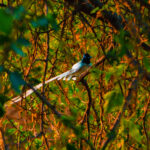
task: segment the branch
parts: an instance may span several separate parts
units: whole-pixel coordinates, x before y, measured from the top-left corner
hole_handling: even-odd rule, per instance
[[[9,150],[8,144],[6,144],[6,139],[5,141],[4,133],[2,128],[0,128],[0,130],[3,142],[4,148],[4,150]]]
[[[143,125],[145,134],[147,141],[147,150],[149,150],[150,146],[150,139],[148,133],[146,129],[146,120],[148,109],[150,105],[150,100],[149,98],[146,106],[146,108],[143,119]]]
[[[97,0],[90,0],[91,3],[88,2],[88,0],[79,0],[78,2],[78,4],[76,0],[64,0],[66,1],[71,5],[76,7],[77,9],[78,7],[78,11],[84,12],[86,14],[90,16],[98,19],[104,22],[110,23],[117,31],[119,31],[125,27],[125,25],[123,21],[122,20],[121,16],[116,13],[111,12],[113,11],[101,10],[100,13],[101,11],[101,15],[97,17],[97,12],[93,13],[90,12],[95,9],[97,7],[99,7],[99,9],[102,9],[103,5],[104,4]],[[142,42],[141,46],[142,46],[145,51],[150,51],[150,46],[145,43]],[[139,42],[140,44],[140,40],[139,38]],[[140,0],[139,0],[140,2],[142,1]]]
[[[113,126],[111,130],[110,131],[110,135],[111,135],[113,136],[109,136],[107,140],[105,141],[104,141],[103,145],[102,150],[106,150],[105,149],[110,141],[113,139],[114,139],[115,135],[114,134],[121,120],[122,115],[126,109],[129,103],[132,98],[132,94],[135,89],[137,89],[137,82],[138,84],[137,79],[135,79],[130,83],[128,93],[125,99],[125,102],[123,107],[122,112],[119,112],[118,117],[117,117]]]
[[[84,118],[82,122],[82,124],[83,124],[85,120],[85,115],[87,117],[87,121],[88,131],[88,139],[90,142],[90,123],[89,123],[90,109],[92,104],[92,100],[91,93],[90,89],[86,81],[87,80],[85,80],[82,78],[81,82],[85,87],[88,93],[89,101],[88,102],[88,106],[84,116]]]
[[[49,107],[58,118],[61,118],[62,116],[62,114],[57,111],[52,104],[50,104],[44,96],[43,96],[36,90],[28,83],[26,83],[29,88],[32,89],[37,96],[38,97],[39,97],[41,101]]]

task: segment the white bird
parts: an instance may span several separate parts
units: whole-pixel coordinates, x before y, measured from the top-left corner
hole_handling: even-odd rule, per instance
[[[57,79],[58,80],[62,79],[65,80],[69,80],[71,79],[76,80],[76,77],[78,77],[91,66],[91,65],[90,61],[91,57],[87,52],[85,55],[84,53],[82,60],[72,66],[71,70],[68,71],[61,74],[46,81],[45,80],[45,84],[47,84],[52,81]],[[34,92],[32,89],[27,90],[24,94],[23,92],[22,96],[18,96],[16,97],[11,100],[13,102],[11,103],[16,103],[20,101],[21,101],[21,99],[26,97],[30,95]],[[43,83],[41,83],[33,87],[36,90],[43,86]]]

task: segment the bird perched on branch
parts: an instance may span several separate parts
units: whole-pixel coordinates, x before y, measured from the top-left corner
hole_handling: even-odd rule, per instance
[[[72,66],[72,68],[68,71],[61,74],[46,81],[45,80],[45,84],[47,84],[52,81],[54,80],[58,80],[62,79],[65,80],[69,80],[71,79],[76,80],[77,76],[78,77],[91,66],[91,65],[90,61],[91,57],[87,52],[85,55],[84,53],[82,60]],[[26,97],[33,93],[34,91],[31,89],[28,90],[24,93],[23,93],[22,97],[18,96],[12,99],[12,103],[16,103],[20,101],[21,99]],[[36,90],[43,86],[43,83],[41,83],[33,87]]]

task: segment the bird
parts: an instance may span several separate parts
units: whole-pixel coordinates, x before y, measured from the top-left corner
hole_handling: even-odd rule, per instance
[[[53,81],[56,80],[61,80],[59,79],[68,80],[66,81],[73,79],[71,80],[76,80],[77,78],[78,77],[89,68],[92,64],[91,65],[90,60],[92,57],[87,53],[86,52],[83,56],[82,60],[73,65],[71,69],[61,74],[46,81],[45,80],[45,84],[49,84],[48,83]],[[11,101],[12,103],[16,103],[20,101],[21,101],[21,99],[26,97],[30,95],[34,92],[32,89],[27,90],[24,94],[23,92],[22,96],[18,96],[12,99]],[[36,90],[43,86],[43,83],[41,83],[33,87]]]

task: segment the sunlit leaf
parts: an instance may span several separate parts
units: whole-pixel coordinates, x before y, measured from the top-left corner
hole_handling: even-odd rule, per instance
[[[134,123],[134,121],[133,120],[125,121],[124,119],[124,124],[126,128],[129,128],[129,135],[138,142],[140,143],[142,139],[142,137],[139,130],[138,124]]]
[[[148,72],[150,72],[150,58],[144,57],[143,60],[144,65]]]
[[[118,77],[122,75],[123,71],[125,71],[126,67],[127,67],[126,64],[121,64],[117,66],[116,66],[115,70],[116,69],[115,73]]]
[[[99,7],[94,8],[91,12],[91,14],[92,14],[96,13],[99,9]]]
[[[26,10],[27,9],[30,7],[31,7],[32,3],[33,5],[34,0],[24,0],[23,2],[23,6]]]
[[[105,112],[108,113],[109,113],[117,107],[122,105],[123,103],[123,96],[120,90],[119,89],[115,89],[111,91],[106,93],[104,96],[105,102],[106,100],[105,105]]]
[[[106,72],[105,75],[105,79],[106,83],[108,83],[113,73],[114,72]]]
[[[127,67],[126,64],[121,64],[117,66],[115,65],[110,68],[109,69],[106,73],[105,71],[105,80],[107,84],[110,80],[112,75],[116,77],[117,78],[121,76]]]
[[[141,140],[142,138],[137,125],[132,121],[130,121],[129,125],[130,131],[130,135],[139,142],[141,142]]]
[[[20,93],[20,87],[21,85],[25,85],[25,81],[22,79],[21,75],[17,72],[10,72],[9,74],[10,82],[11,80],[12,87],[16,92]]]

